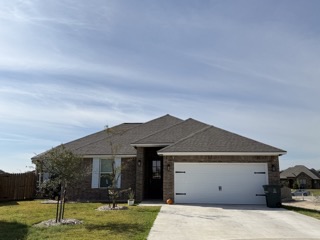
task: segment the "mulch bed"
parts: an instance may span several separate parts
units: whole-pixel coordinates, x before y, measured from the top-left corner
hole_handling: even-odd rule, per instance
[[[95,210],[101,211],[105,211],[116,210],[126,210],[129,208],[125,206],[118,206],[114,208],[110,207],[108,206],[110,205],[103,205],[105,206],[101,206]]]
[[[79,220],[75,219],[62,219],[61,222],[56,222],[56,220],[55,219],[51,219],[49,220],[43,221],[39,223],[34,225],[36,227],[47,227],[63,225],[73,225],[82,224],[83,222]]]
[[[81,224],[84,222],[76,219],[62,219],[61,222],[56,222],[56,220],[55,219],[51,219],[49,220],[43,221],[32,226],[36,227],[40,227],[44,228],[49,227],[63,225],[74,225]],[[96,210],[101,211],[123,210],[127,210],[129,208],[125,206],[118,206],[114,208],[110,207],[108,206],[110,205],[103,205],[96,209]],[[41,202],[43,204],[55,204],[58,202],[55,200],[46,200]]]

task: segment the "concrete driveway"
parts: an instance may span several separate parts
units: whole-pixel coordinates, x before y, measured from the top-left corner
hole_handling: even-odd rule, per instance
[[[200,206],[188,205],[163,205],[159,214],[149,234],[148,240],[163,240],[210,239],[230,239],[234,240],[263,239],[286,239],[294,240],[301,239],[305,240],[312,239],[320,239],[320,221],[303,215],[280,208],[278,209],[272,209],[264,206],[252,205],[204,205]]]

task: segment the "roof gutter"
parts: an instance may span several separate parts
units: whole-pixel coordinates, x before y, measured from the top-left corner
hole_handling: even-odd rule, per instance
[[[121,154],[107,154],[103,155],[83,155],[83,158],[112,158],[116,157],[123,158],[130,158],[135,157],[138,155],[127,154],[129,155]]]
[[[165,156],[280,156],[286,154],[286,152],[160,152],[159,150],[158,155]]]

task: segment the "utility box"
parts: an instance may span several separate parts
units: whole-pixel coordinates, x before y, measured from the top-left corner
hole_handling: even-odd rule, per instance
[[[282,207],[280,206],[282,205],[281,198],[281,186],[279,185],[263,185],[264,190],[266,198],[266,201],[267,207],[274,208]]]

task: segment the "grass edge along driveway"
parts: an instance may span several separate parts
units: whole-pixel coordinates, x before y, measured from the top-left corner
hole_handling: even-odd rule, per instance
[[[282,207],[288,210],[296,212],[307,216],[312,217],[316,219],[320,220],[320,212],[315,210],[303,208],[291,206],[284,206]]]
[[[66,204],[65,213],[65,218],[72,218],[82,220],[84,224],[78,225],[70,225],[58,226],[47,228],[36,228],[33,225],[42,221],[55,218],[56,204],[41,204],[41,201],[36,200],[34,201],[5,202],[0,203],[0,239],[81,239],[146,239],[161,207],[132,206],[125,210],[101,211],[96,210],[99,206],[106,205],[101,203],[70,203]]]

